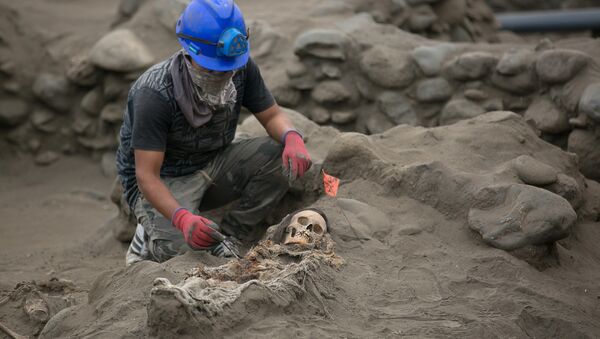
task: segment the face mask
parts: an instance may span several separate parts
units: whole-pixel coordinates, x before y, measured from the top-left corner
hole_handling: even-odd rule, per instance
[[[232,80],[235,73],[235,71],[223,72],[213,71],[200,68],[193,65],[186,56],[185,62],[192,81],[194,85],[194,91],[197,97],[211,106],[216,107],[221,107],[229,104],[235,100],[237,92]]]

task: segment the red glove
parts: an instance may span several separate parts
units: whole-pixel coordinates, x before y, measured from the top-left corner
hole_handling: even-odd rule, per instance
[[[218,230],[218,226],[212,221],[203,217],[195,215],[185,209],[181,208],[174,213],[172,220],[173,225],[182,232],[188,245],[193,249],[200,250],[204,250],[212,248],[219,242],[217,238],[218,236],[215,231]]]
[[[290,181],[291,181],[304,175],[312,165],[311,160],[302,138],[302,136],[295,130],[287,131],[284,137],[285,137],[284,144],[285,145],[282,156],[283,160],[284,171],[288,173]]]

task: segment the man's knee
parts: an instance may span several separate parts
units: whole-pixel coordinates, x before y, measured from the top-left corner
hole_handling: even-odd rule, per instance
[[[257,161],[261,162],[260,167],[268,166],[269,167],[281,167],[282,165],[281,155],[283,150],[281,145],[269,137],[263,137],[261,138],[257,138],[256,142],[257,144],[257,148],[255,156],[251,158],[251,161]]]
[[[179,238],[173,239],[158,239],[150,241],[150,252],[154,260],[158,262],[163,262],[168,260],[174,257],[184,253],[186,250],[186,245],[182,236],[180,240]]]

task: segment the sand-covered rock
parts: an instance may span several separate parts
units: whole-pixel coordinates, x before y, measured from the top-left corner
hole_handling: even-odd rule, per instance
[[[570,130],[569,118],[564,110],[560,109],[551,101],[546,98],[540,98],[532,103],[527,110],[524,115],[526,119],[530,119],[533,123],[540,131],[548,133],[561,133]]]
[[[0,125],[7,127],[13,127],[18,125],[26,120],[29,112],[29,109],[27,103],[21,100],[17,99],[6,99],[4,100],[0,100]]]
[[[90,61],[99,67],[108,70],[118,72],[128,72],[141,69],[151,65],[154,60],[152,53],[138,37],[132,32],[126,29],[118,29],[110,32],[98,41],[92,48],[90,52]]]
[[[304,33],[297,38],[295,42],[294,49],[295,54],[300,56],[307,55],[325,59],[339,60],[344,61],[347,57],[347,50],[350,42],[346,36],[340,32],[335,30],[319,30],[311,30]]]
[[[64,76],[48,73],[42,73],[37,76],[32,89],[34,94],[44,103],[57,111],[65,114],[69,112],[72,102],[75,89],[68,80]]]
[[[461,81],[476,80],[488,75],[498,62],[498,58],[494,54],[483,52],[469,52],[471,53],[466,53],[450,61],[445,67],[447,72],[451,78]]]
[[[511,164],[518,176],[524,183],[535,186],[541,186],[553,184],[557,181],[557,170],[550,166],[531,157],[531,156],[524,155],[516,158]]]
[[[583,93],[580,99],[579,104],[579,112],[585,114],[595,121],[595,122],[600,123],[600,83],[593,83],[588,86]]]
[[[569,50],[549,50],[541,53],[536,61],[535,65],[537,73],[541,80],[550,83],[562,83],[567,81],[574,77],[589,61],[590,57],[586,54],[580,52]]]
[[[386,88],[402,88],[411,84],[414,78],[414,74],[412,60],[408,55],[392,49],[384,47],[373,47],[361,56],[360,66],[362,70],[372,82]]]
[[[581,171],[586,177],[597,180],[600,180],[600,146],[600,137],[592,131],[580,129],[576,129],[569,135],[568,144],[568,150],[578,155]]]
[[[506,250],[513,250],[530,245],[541,245],[564,238],[568,235],[569,230],[577,218],[577,215],[567,200],[545,190],[525,185],[512,184],[487,187],[477,193],[475,205],[469,212],[468,220],[470,228],[478,232],[486,243],[498,248]]]

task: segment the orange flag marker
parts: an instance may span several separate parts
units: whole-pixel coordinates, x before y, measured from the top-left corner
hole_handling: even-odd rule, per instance
[[[330,196],[335,197],[336,197],[339,185],[339,179],[333,176],[328,175],[324,170],[322,170],[325,193]]]

